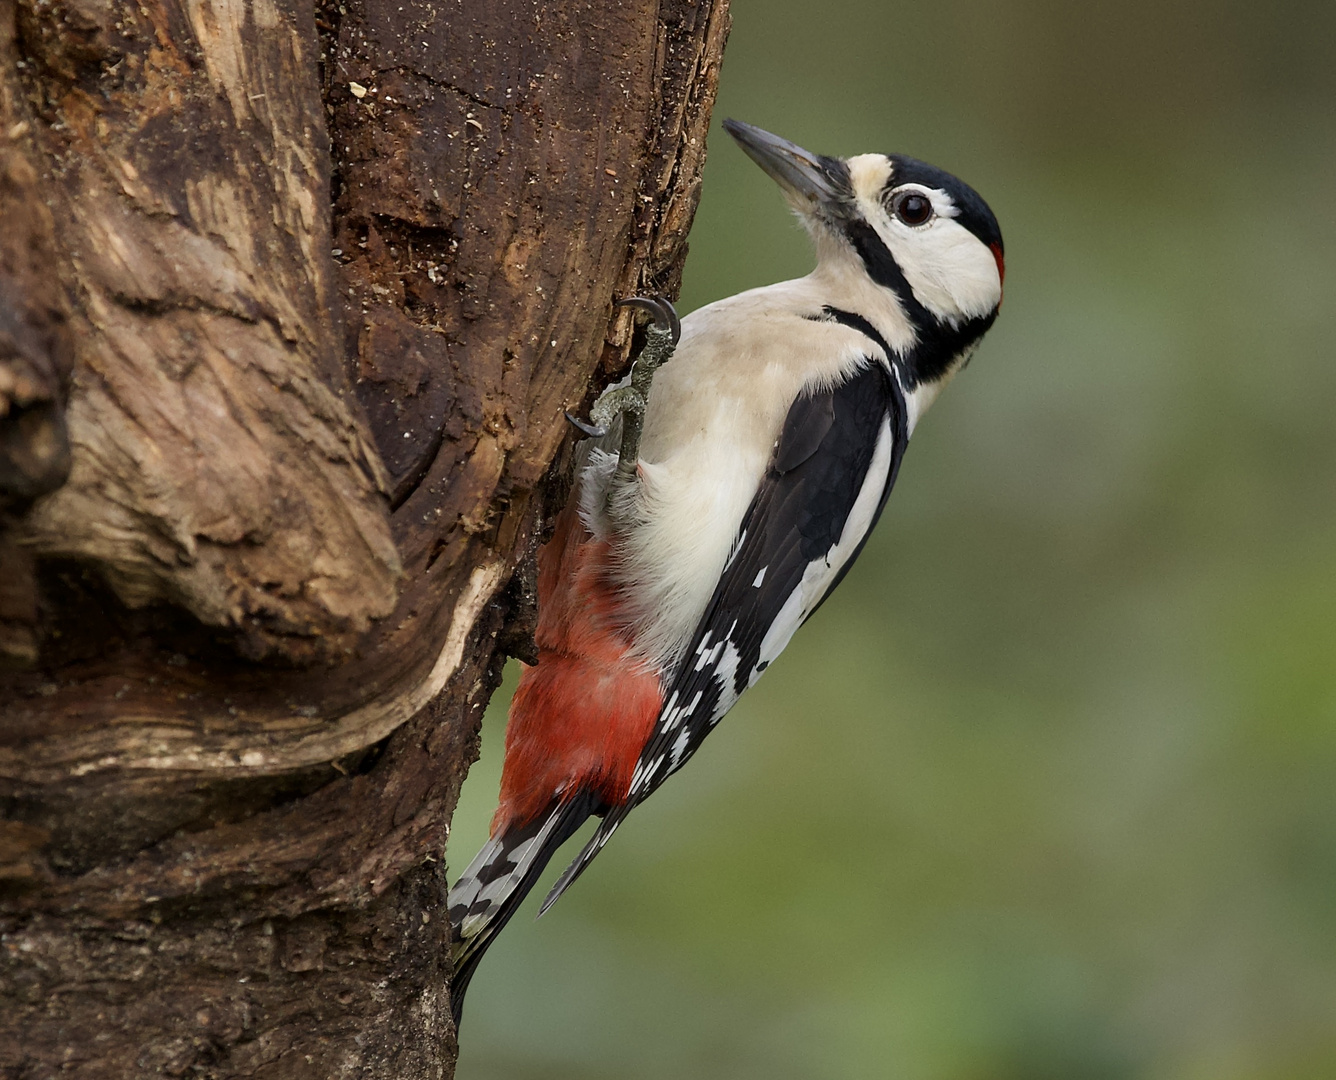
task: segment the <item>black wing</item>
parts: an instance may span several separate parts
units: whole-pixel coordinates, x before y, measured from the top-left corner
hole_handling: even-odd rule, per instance
[[[625,815],[692,755],[703,739],[841,579],[861,549],[892,488],[908,438],[905,398],[895,375],[881,362],[871,360],[834,388],[799,397],[791,407],[762,483],[743,520],[734,550],[688,648],[667,685],[663,710],[635,771],[627,804],[611,809],[593,838],[556,884],[542,907],[546,910],[598,852]],[[861,533],[845,538],[845,528],[856,511]]]

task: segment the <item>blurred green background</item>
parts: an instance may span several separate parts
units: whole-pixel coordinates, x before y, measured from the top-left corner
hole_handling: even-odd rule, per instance
[[[686,768],[634,815],[578,886],[538,924],[533,897],[490,953],[469,993],[460,1080],[900,1078],[904,1080],[1327,1080],[1336,1072],[1336,3],[1040,3],[737,0],[681,307],[808,272],[808,244],[772,184],[717,127],[725,116],[754,122],[822,153],[900,150],[949,168],[980,190],[1002,221],[1009,269],[1005,309],[973,363],[921,425],[877,534],[844,585]],[[455,873],[482,843],[495,796],[510,681],[494,702],[448,852]]]

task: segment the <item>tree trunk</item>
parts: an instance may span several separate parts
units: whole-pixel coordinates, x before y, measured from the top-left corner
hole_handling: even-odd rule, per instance
[[[725,0],[637,0],[594,7],[569,0],[342,1],[319,8],[278,0],[0,0],[0,1076],[443,1077],[453,1072],[443,850],[461,779],[476,755],[478,722],[506,655],[526,656],[531,647],[533,552],[563,496],[570,432],[562,419],[626,366],[631,326],[610,300],[639,291],[675,292],[698,193],[706,130],[728,23]]]

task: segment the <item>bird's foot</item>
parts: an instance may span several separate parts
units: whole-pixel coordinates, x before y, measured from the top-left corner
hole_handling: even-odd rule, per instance
[[[635,472],[643,421],[654,374],[672,355],[681,333],[680,320],[671,301],[662,296],[636,297],[616,302],[616,306],[632,307],[648,313],[652,320],[646,331],[645,344],[633,363],[628,385],[607,391],[600,397],[591,410],[589,423],[584,423],[567,412],[567,420],[585,435],[596,438],[606,436],[613,422],[620,416],[622,421],[622,433],[617,472],[617,480],[629,480]]]
[[[605,435],[612,424],[620,415],[625,423],[628,418],[642,419],[647,405],[646,396],[634,385],[628,385],[606,391],[595,403],[590,412],[590,424]]]
[[[601,428],[596,425],[580,420],[568,410],[563,413],[566,420],[576,429],[589,438],[602,438],[608,434],[607,428]]]
[[[679,340],[681,333],[681,323],[673,304],[666,296],[659,295],[651,296],[636,296],[615,302],[616,307],[630,307],[648,313],[652,318],[651,334],[641,355],[649,354],[657,336],[660,349],[666,345],[666,355],[659,357],[655,362],[657,366],[666,360]]]

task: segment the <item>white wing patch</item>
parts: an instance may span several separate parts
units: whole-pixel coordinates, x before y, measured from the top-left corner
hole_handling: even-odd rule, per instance
[[[825,596],[836,576],[858,547],[872,526],[891,469],[894,437],[889,419],[882,424],[867,475],[837,543],[824,557],[809,564],[799,585],[790,595],[762,639],[758,663],[749,676],[748,686],[753,685],[771,662],[779,656],[797,630]]]

